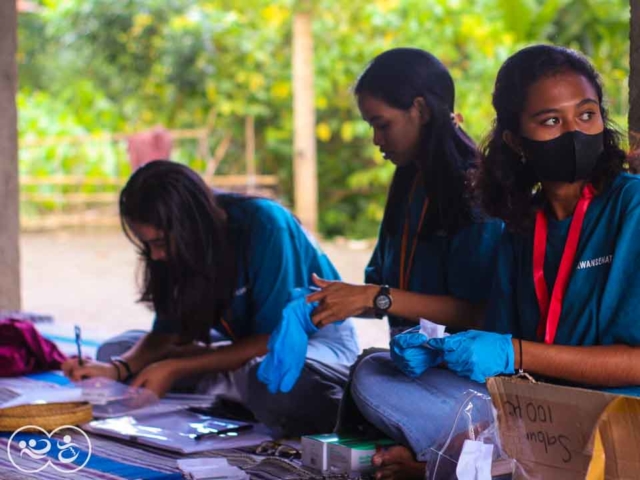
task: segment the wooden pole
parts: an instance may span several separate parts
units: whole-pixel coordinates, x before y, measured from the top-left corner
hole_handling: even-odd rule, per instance
[[[640,0],[630,0],[630,64],[629,87],[629,112],[628,116],[629,146],[632,153],[630,161],[630,165],[633,171],[640,172],[640,64]]]
[[[0,1],[0,273],[0,309],[21,309],[20,288],[19,227],[19,197],[18,176],[16,95],[17,83],[16,51],[17,47],[17,17],[16,2],[11,0]]]
[[[250,194],[255,190],[256,182],[255,144],[255,121],[253,116],[248,115],[245,120],[245,155],[246,163],[247,185],[247,190]]]
[[[318,189],[315,126],[316,128],[313,59],[312,15],[309,9],[294,14],[293,25],[293,93],[294,127],[294,193],[295,211],[304,226],[313,233],[317,230]]]

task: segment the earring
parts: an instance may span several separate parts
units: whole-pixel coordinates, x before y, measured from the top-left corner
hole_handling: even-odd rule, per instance
[[[452,122],[455,128],[459,128],[463,121],[463,116],[459,113],[451,113],[450,116]]]

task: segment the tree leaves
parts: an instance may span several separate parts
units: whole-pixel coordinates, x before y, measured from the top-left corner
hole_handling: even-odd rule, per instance
[[[315,84],[320,192],[320,228],[324,233],[358,236],[375,236],[393,167],[381,160],[371,145],[371,131],[359,116],[351,89],[361,71],[374,56],[396,46],[413,46],[430,50],[448,66],[456,82],[456,110],[464,114],[464,128],[478,141],[489,130],[493,116],[491,94],[497,69],[508,56],[526,44],[550,41],[579,48],[589,55],[603,76],[613,116],[623,124],[627,109],[628,43],[628,0],[609,0],[419,0],[213,0],[67,0],[63,2],[45,1],[39,15],[19,16],[20,107],[20,135],[129,130],[137,130],[160,124],[175,128],[200,128],[213,108],[217,113],[216,132],[232,131],[235,139],[219,171],[239,171],[243,164],[244,116],[256,117],[256,150],[258,166],[263,172],[280,174],[285,196],[290,199],[292,125],[291,26],[293,12],[300,9],[313,12]],[[57,167],[101,163],[62,151],[45,155],[41,161]],[[21,150],[21,170],[51,171],[37,166],[38,158]],[[195,150],[176,151],[180,158],[199,166]]]

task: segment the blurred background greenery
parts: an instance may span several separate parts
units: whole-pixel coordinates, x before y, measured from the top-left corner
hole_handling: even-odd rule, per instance
[[[243,172],[245,116],[255,116],[258,172],[278,175],[284,203],[292,199],[292,130],[291,29],[295,0],[38,0],[38,12],[19,15],[19,132],[22,143],[42,137],[110,132],[136,132],[159,124],[169,128],[201,128],[212,111],[217,117],[210,141],[212,149],[229,132],[234,138],[218,173]],[[324,236],[373,237],[376,233],[393,167],[373,149],[369,127],[360,119],[351,90],[357,76],[376,54],[396,46],[415,46],[431,51],[449,67],[457,86],[456,110],[464,116],[464,128],[479,142],[489,129],[493,118],[490,100],[494,77],[503,60],[526,44],[548,42],[577,48],[589,56],[602,74],[612,117],[626,131],[629,61],[629,0],[317,0],[313,2],[318,154],[320,231]],[[123,144],[106,143],[20,148],[20,174],[37,178],[61,174],[100,178],[127,177],[130,167]],[[196,143],[185,141],[175,147],[173,158],[205,171]],[[23,214],[28,215],[35,205],[23,205]]]

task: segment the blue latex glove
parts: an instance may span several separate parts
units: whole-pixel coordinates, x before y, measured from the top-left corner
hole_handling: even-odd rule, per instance
[[[270,393],[289,392],[297,381],[305,363],[309,335],[310,336],[319,330],[311,321],[311,313],[317,307],[317,303],[306,303],[306,295],[311,291],[307,289],[296,289],[291,293],[289,302],[283,311],[281,321],[270,337],[268,344],[268,353],[262,361],[258,369],[257,375],[259,380],[267,385]]]
[[[464,332],[437,339],[430,339],[428,343],[431,347],[442,352],[448,368],[462,376],[467,377],[479,383],[484,383],[486,378],[501,374],[514,374],[514,351],[510,334],[502,334],[473,330]]]
[[[394,337],[390,343],[390,354],[393,361],[398,368],[405,374],[413,378],[420,376],[427,369],[437,365],[442,362],[443,356],[441,351],[432,349],[426,346],[427,338],[424,334],[420,333],[420,327],[416,326]]]

